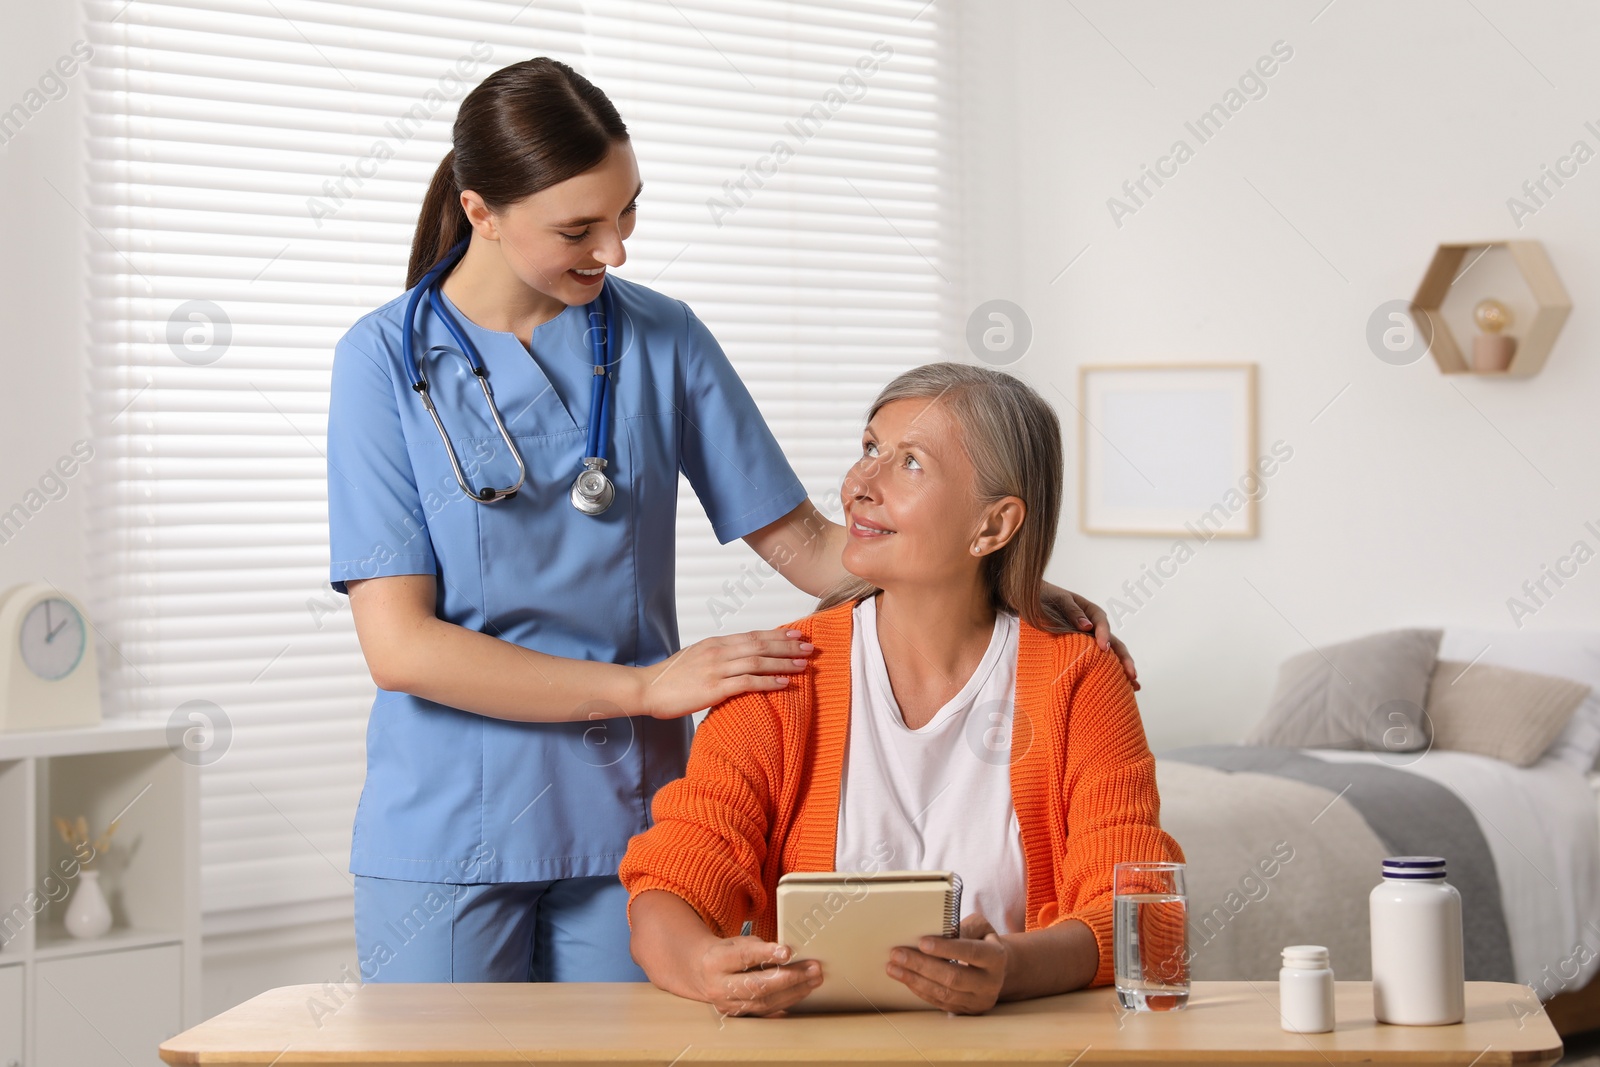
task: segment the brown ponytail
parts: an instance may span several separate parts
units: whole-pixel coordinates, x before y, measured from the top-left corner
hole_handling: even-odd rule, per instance
[[[491,210],[498,212],[532,194],[600,165],[614,144],[629,139],[625,123],[604,93],[566,64],[543,56],[498,69],[469,93],[461,103],[452,130],[452,149],[444,156],[425,194],[412,244],[405,288],[410,289],[472,230],[459,196],[467,188],[476,191]]]

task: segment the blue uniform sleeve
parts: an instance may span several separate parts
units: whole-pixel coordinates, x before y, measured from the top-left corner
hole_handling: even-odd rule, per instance
[[[436,561],[399,414],[394,383],[386,368],[346,336],[336,346],[331,379],[327,441],[330,559],[330,580],[335,591],[346,593],[348,580],[397,575],[437,573]]]
[[[806,491],[783,453],[756,404],[709,329],[684,305],[688,328],[688,344],[679,450],[681,467],[708,516],[719,542],[724,544],[751,533],[789,513],[806,498]]]

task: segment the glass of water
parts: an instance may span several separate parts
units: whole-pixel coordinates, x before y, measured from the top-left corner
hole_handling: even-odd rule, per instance
[[[1186,934],[1187,900],[1184,878],[1185,864],[1173,862],[1122,862],[1114,867],[1114,928],[1115,984],[1122,1007],[1138,1011],[1180,1010],[1187,1005],[1190,984]]]

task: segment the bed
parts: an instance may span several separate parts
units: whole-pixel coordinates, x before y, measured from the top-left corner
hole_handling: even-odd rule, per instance
[[[1191,976],[1198,980],[1275,980],[1283,946],[1302,943],[1326,944],[1337,977],[1355,980],[1371,978],[1367,899],[1385,855],[1443,854],[1449,863],[1448,880],[1462,892],[1468,980],[1521,982],[1534,988],[1564,1035],[1600,1026],[1600,773],[1580,771],[1571,760],[1549,754],[1525,767],[1471,752],[1434,749],[1419,754],[1246,744],[1194,746],[1157,753],[1163,826],[1182,844],[1187,858]],[[1470,649],[1476,638],[1446,636],[1445,650]]]

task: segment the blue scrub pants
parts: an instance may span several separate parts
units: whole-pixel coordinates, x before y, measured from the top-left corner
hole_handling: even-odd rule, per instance
[[[626,919],[627,892],[616,876],[585,877],[539,882],[458,885],[355,876],[355,928],[361,981],[411,982],[646,981],[646,976],[629,955],[629,931]]]

